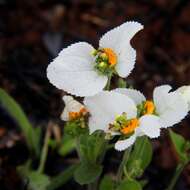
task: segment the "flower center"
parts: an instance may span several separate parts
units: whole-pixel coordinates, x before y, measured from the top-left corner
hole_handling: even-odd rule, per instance
[[[84,107],[82,107],[79,112],[69,112],[69,120],[72,121],[70,120],[75,120],[80,118],[84,116],[88,113],[87,109]]]
[[[127,118],[126,113],[123,113],[123,114],[116,117],[116,118],[112,125],[111,123],[109,128],[111,131],[118,132],[119,132],[125,135],[131,134],[139,125],[139,120],[136,118],[131,119],[127,120]]]
[[[139,120],[136,118],[129,120],[127,124],[123,127],[122,128],[121,130],[120,130],[122,134],[126,135],[132,133],[139,125]]]
[[[144,115],[149,114],[153,114],[155,111],[155,106],[153,102],[151,101],[145,101],[144,106]]]
[[[117,63],[117,56],[115,52],[110,48],[101,48],[103,49],[94,50],[92,53],[92,54],[95,58],[94,68],[101,74],[106,75],[108,75],[114,71],[114,68]]]
[[[104,48],[103,50],[106,55],[108,58],[108,64],[112,66],[116,65],[117,61],[117,56],[115,52],[110,48]]]

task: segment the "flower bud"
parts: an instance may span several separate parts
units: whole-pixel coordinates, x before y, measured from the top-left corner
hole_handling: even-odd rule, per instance
[[[100,68],[104,68],[108,65],[104,62],[100,62],[99,65]]]

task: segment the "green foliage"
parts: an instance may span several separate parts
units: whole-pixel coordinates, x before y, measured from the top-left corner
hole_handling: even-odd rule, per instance
[[[50,183],[47,188],[47,190],[54,190],[63,185],[70,179],[72,178],[75,170],[76,170],[77,166],[78,165],[73,165],[71,166],[56,176],[52,178]]]
[[[187,152],[190,148],[190,142],[185,140],[184,137],[176,133],[171,130],[169,130],[170,137],[174,146],[175,149],[180,159],[180,161],[185,163],[188,162],[189,158],[188,152]]]
[[[0,89],[0,103],[7,111],[10,115],[18,124],[18,125],[21,129],[25,137],[27,144],[31,151],[35,152],[36,155],[39,155],[40,150],[39,141],[40,143],[41,129],[39,128],[33,128],[31,124],[27,118],[26,115],[18,103],[11,97],[2,89]]]
[[[82,161],[92,163],[96,163],[100,161],[99,158],[100,157],[104,154],[104,148],[106,143],[105,139],[105,135],[102,132],[98,131],[91,135],[85,134],[87,135],[82,135],[80,136],[78,144],[79,144],[79,149],[81,160]]]
[[[117,190],[142,190],[142,188],[140,184],[141,183],[139,183],[135,180],[123,180],[118,187]]]
[[[118,81],[118,88],[126,88],[127,87],[127,83],[126,80],[122,79],[123,78],[119,78]]]
[[[44,174],[40,174],[37,172],[33,171],[28,174],[29,185],[28,183],[29,189],[30,190],[46,190],[49,184],[50,184],[50,180],[48,176]]]
[[[48,176],[44,174],[40,174],[39,172],[31,170],[30,167],[30,165],[31,161],[28,161],[27,163],[21,166],[17,167],[17,170],[22,178],[28,181],[27,189],[30,190],[47,190],[48,185],[50,184],[50,180]]]
[[[102,166],[98,164],[95,164],[86,162],[82,162],[78,167],[75,172],[74,175],[76,182],[78,182],[80,185],[89,184],[93,182],[101,175],[102,171]]]
[[[75,138],[72,137],[72,136],[65,134],[64,133],[60,147],[58,151],[61,156],[65,156],[71,152],[76,148],[76,142]]]
[[[102,132],[98,131],[99,132],[96,132],[91,135],[85,134],[87,135],[81,135],[79,139],[79,142],[77,142],[78,147],[77,150],[78,150],[81,162],[78,167],[75,173],[75,180],[80,184],[87,184],[91,183],[97,179],[100,175],[102,171],[101,158],[104,157],[104,153],[106,144],[104,137],[104,135]]]
[[[66,122],[66,124],[64,128],[64,132],[69,135],[73,137],[73,138],[78,137],[81,135],[79,134],[84,134],[88,133],[88,129],[85,123],[85,122],[84,118],[79,118],[79,119],[71,121]]]
[[[131,153],[129,159],[127,163],[127,171],[129,176],[133,178],[141,176],[144,171],[149,164],[150,164],[152,157],[152,146],[148,138],[144,136],[138,138],[135,143],[134,148]]]
[[[114,182],[111,178],[111,177],[107,175],[105,176],[104,176],[100,183],[100,187],[99,190],[114,190]]]
[[[29,182],[28,183],[27,189],[30,190],[54,190],[68,182],[68,180],[72,178],[75,171],[78,165],[76,165],[76,164],[69,167],[60,173],[56,176],[52,178],[51,178],[44,174],[42,174],[38,172],[31,169],[31,160],[28,160],[25,164],[17,167],[17,170],[22,179]]]

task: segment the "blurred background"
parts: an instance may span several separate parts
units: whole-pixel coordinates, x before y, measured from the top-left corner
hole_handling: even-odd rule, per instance
[[[127,81],[131,85],[140,90],[147,96],[151,98],[153,90],[155,86],[168,83],[175,88],[182,85],[190,84],[190,0],[30,0],[0,0],[0,87],[4,89],[13,97],[18,101],[34,125],[46,125],[50,120],[62,127],[60,116],[64,105],[61,99],[63,92],[59,91],[48,82],[46,75],[46,69],[51,60],[56,57],[59,51],[73,42],[86,41],[97,47],[99,38],[108,30],[126,21],[134,20],[140,22],[144,25],[144,30],[140,32],[133,38],[132,43],[133,47],[137,50],[137,59],[135,68]],[[0,122],[0,190],[14,190],[16,185],[22,189],[21,183],[16,173],[15,167],[24,162],[27,158],[27,152],[22,135],[19,131],[16,125],[5,112],[1,108]],[[159,140],[153,140],[154,152],[154,159],[145,174],[150,180],[150,185],[145,189],[163,189],[177,163],[177,158],[168,139],[168,134],[164,132],[162,136]],[[190,165],[183,173],[177,185],[177,189],[182,190],[186,190],[190,189]],[[190,139],[190,120],[188,118],[175,129],[186,138]],[[59,159],[58,155],[52,154],[49,159],[48,166],[53,176],[55,166]],[[113,168],[107,168],[110,173]]]

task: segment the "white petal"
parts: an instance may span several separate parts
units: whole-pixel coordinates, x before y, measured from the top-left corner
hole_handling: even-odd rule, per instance
[[[146,99],[144,95],[139,91],[134,89],[122,88],[116,88],[118,89],[114,89],[113,91],[126,95],[134,101],[136,105],[140,104],[144,101],[146,101]]]
[[[188,110],[190,110],[190,86],[183,86],[179,88],[178,87],[177,92],[181,94],[186,102],[187,102],[188,106]]]
[[[69,119],[69,111],[66,105],[67,104],[74,99],[73,98],[72,96],[65,96],[64,95],[63,100],[65,104],[65,106],[63,111],[61,115],[61,119],[64,121],[68,121]]]
[[[136,135],[135,134],[133,135],[127,139],[123,140],[120,140],[115,143],[115,149],[119,151],[122,151],[128,148],[132,145],[133,145],[136,139]]]
[[[162,101],[163,97],[167,97],[167,96],[169,92],[172,88],[170,85],[163,85],[158,87],[157,86],[154,90],[153,95],[154,102],[156,106],[156,108],[159,113],[164,111],[165,109],[165,103],[162,104]]]
[[[166,128],[169,127],[170,127],[178,123],[187,115],[188,111],[188,106],[187,104],[181,95],[177,92],[168,92],[172,89],[171,88],[169,85],[165,85],[163,86],[162,86],[155,88],[154,93],[154,102],[156,107],[156,111],[159,115],[160,119],[162,123],[162,127]]]
[[[84,106],[79,102],[75,100],[74,100],[72,96],[65,96],[64,95],[63,100],[65,104],[65,107],[62,114],[61,115],[61,119],[64,121],[68,121],[69,119],[69,112],[79,112]]]
[[[118,62],[116,66],[116,72],[117,70],[119,76],[124,78],[128,76],[133,69],[135,64],[136,56],[136,51],[131,47],[130,42],[130,41],[135,34],[142,29],[143,29],[143,27],[140,23],[131,21],[133,22],[126,22],[123,24],[109,31],[105,34],[104,34],[100,40],[99,45],[100,47],[105,48],[109,48],[113,49],[116,53],[117,54]]]
[[[105,86],[107,82],[107,77],[105,76],[101,76],[96,72],[94,71],[93,64],[93,57],[91,57],[90,53],[93,49],[93,47],[89,44],[84,42],[80,42],[72,45],[67,48],[62,50],[57,58],[52,62],[50,64],[47,69],[47,76],[51,83],[56,86],[56,87],[74,95],[79,96],[90,96],[95,94],[101,91]]]
[[[120,51],[117,55],[118,55],[118,63],[117,63],[115,68],[119,76],[123,78],[127,77],[131,72],[134,68],[136,59],[136,50],[133,49],[129,43],[128,45],[127,45],[121,50]]]
[[[61,119],[64,121],[69,121],[69,110],[68,112],[67,107],[64,107],[64,109],[62,113],[61,114]]]
[[[97,130],[101,130],[108,131],[109,124],[112,123],[117,115],[121,115],[124,111],[127,115],[127,118],[132,118],[136,117],[137,111],[135,104],[130,98],[120,93],[104,91],[92,97],[87,97],[84,99],[84,103],[91,116],[89,119],[89,123],[90,133],[91,133]]]
[[[142,116],[139,120],[140,122],[140,126],[135,130],[139,130],[141,132],[145,135],[149,136],[151,138],[155,138],[159,136],[160,134],[160,130],[161,126],[160,119],[158,116],[152,115],[146,115]]]
[[[117,50],[119,50],[120,51],[123,46],[123,45],[127,43],[127,46],[130,42],[130,41],[135,34],[142,29],[143,29],[143,27],[140,23],[132,21],[128,22],[126,22],[119,26],[109,31],[103,35],[99,42],[99,46],[105,48],[111,48],[116,51]]]

